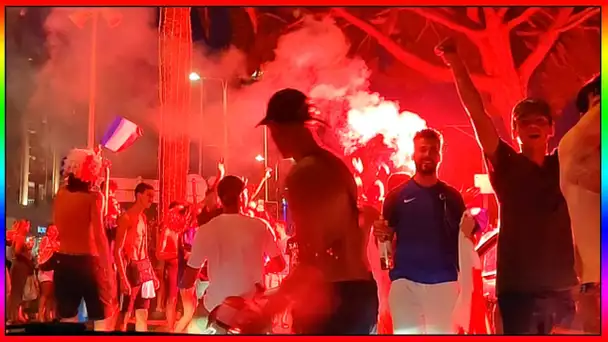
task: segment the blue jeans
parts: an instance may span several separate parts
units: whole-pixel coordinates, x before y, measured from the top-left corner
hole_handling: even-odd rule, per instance
[[[498,295],[498,303],[502,320],[504,335],[549,335],[555,327],[559,327],[567,329],[571,328],[575,316],[576,310],[575,302],[571,290],[563,291],[548,291],[537,293],[506,293]]]

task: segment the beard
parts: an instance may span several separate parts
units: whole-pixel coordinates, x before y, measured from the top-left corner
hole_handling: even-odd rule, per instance
[[[436,173],[437,169],[437,164],[430,162],[432,163],[426,163],[424,161],[420,162],[415,162],[416,168],[416,172],[421,174],[424,175],[432,175]]]

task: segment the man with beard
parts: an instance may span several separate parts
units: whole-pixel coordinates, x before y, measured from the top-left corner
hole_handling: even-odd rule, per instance
[[[472,122],[480,145],[488,162],[490,179],[500,206],[500,231],[498,239],[496,292],[505,334],[550,334],[556,326],[568,328],[572,320],[575,309],[571,290],[577,283],[574,265],[574,249],[567,204],[560,190],[560,168],[557,153],[547,154],[548,139],[553,133],[553,118],[550,106],[544,101],[536,99],[525,99],[516,104],[512,111],[512,121],[513,135],[519,142],[521,153],[519,153],[500,137],[485,107],[480,94],[473,83],[466,67],[459,56],[454,42],[449,39],[441,43],[435,50],[452,70],[461,100]]]
[[[148,310],[150,306],[150,299],[155,297],[155,289],[158,289],[159,282],[154,271],[149,257],[147,229],[147,222],[144,211],[152,205],[155,196],[154,189],[150,184],[140,183],[135,187],[135,203],[119,218],[117,231],[115,257],[119,275],[121,291],[123,295],[122,302],[122,320],[118,330],[125,331],[130,316],[134,309],[136,318],[135,329],[139,332],[147,332]]]
[[[600,122],[600,76],[598,75],[585,85],[578,94],[576,103],[578,110],[582,116],[577,124],[568,131],[559,143],[560,179],[562,192],[567,202],[571,220],[574,239],[579,258],[579,277],[581,285],[578,298],[578,308],[583,330],[588,333],[599,334],[600,330],[600,195],[601,173],[600,150],[601,143]]]
[[[416,172],[412,179],[403,183],[390,192],[385,201],[383,209],[383,217],[386,221],[381,220],[374,225],[374,233],[380,242],[392,241],[395,233],[394,267],[389,273],[392,282],[389,297],[394,334],[454,334],[452,315],[459,294],[458,277],[458,244],[460,220],[465,210],[465,205],[461,195],[457,190],[438,179],[437,169],[441,159],[442,138],[436,130],[426,129],[415,134],[413,159],[416,166]]]
[[[360,227],[357,203],[357,186],[347,166],[337,157],[319,145],[313,133],[307,124],[312,120],[308,99],[302,92],[292,89],[284,89],[274,94],[268,104],[266,116],[259,124],[267,126],[278,149],[284,158],[293,158],[296,162],[286,179],[287,197],[295,226],[298,245],[298,264],[288,277],[284,280],[276,296],[269,300],[268,313],[277,313],[289,305],[290,299],[293,304],[293,331],[298,334],[336,335],[371,334],[376,327],[378,311],[377,287],[372,275],[366,251],[370,227]]]

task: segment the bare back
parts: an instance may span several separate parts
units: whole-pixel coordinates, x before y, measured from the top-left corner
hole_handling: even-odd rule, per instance
[[[357,207],[357,192],[354,178],[342,161],[328,151],[322,152],[305,158],[294,167],[287,180],[288,195],[297,231],[301,262],[312,264],[323,273],[326,281],[332,282],[370,279],[371,272],[367,256],[368,231],[359,226],[359,213]]]
[[[97,209],[102,210],[102,208],[96,208],[96,198],[95,193],[75,192],[71,192],[66,189],[60,189],[54,201],[54,207],[53,220],[58,230],[59,236],[62,242],[59,248],[60,253],[72,255],[88,255],[99,256],[92,224],[92,211]]]

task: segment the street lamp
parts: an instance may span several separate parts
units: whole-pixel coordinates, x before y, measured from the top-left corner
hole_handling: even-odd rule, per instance
[[[192,81],[197,81],[201,79],[201,78],[199,74],[195,72],[191,72],[189,75],[189,79]]]
[[[189,75],[189,81],[196,82],[200,81],[199,112],[199,117],[202,124],[204,113],[204,85],[205,81],[219,81],[222,86],[222,101],[223,123],[223,154],[224,164],[227,170],[229,157],[228,154],[228,134],[227,111],[227,95],[228,83],[226,80],[218,78],[204,77],[196,72],[191,72]],[[198,173],[202,175],[203,143],[201,135],[199,141],[199,160]]]

